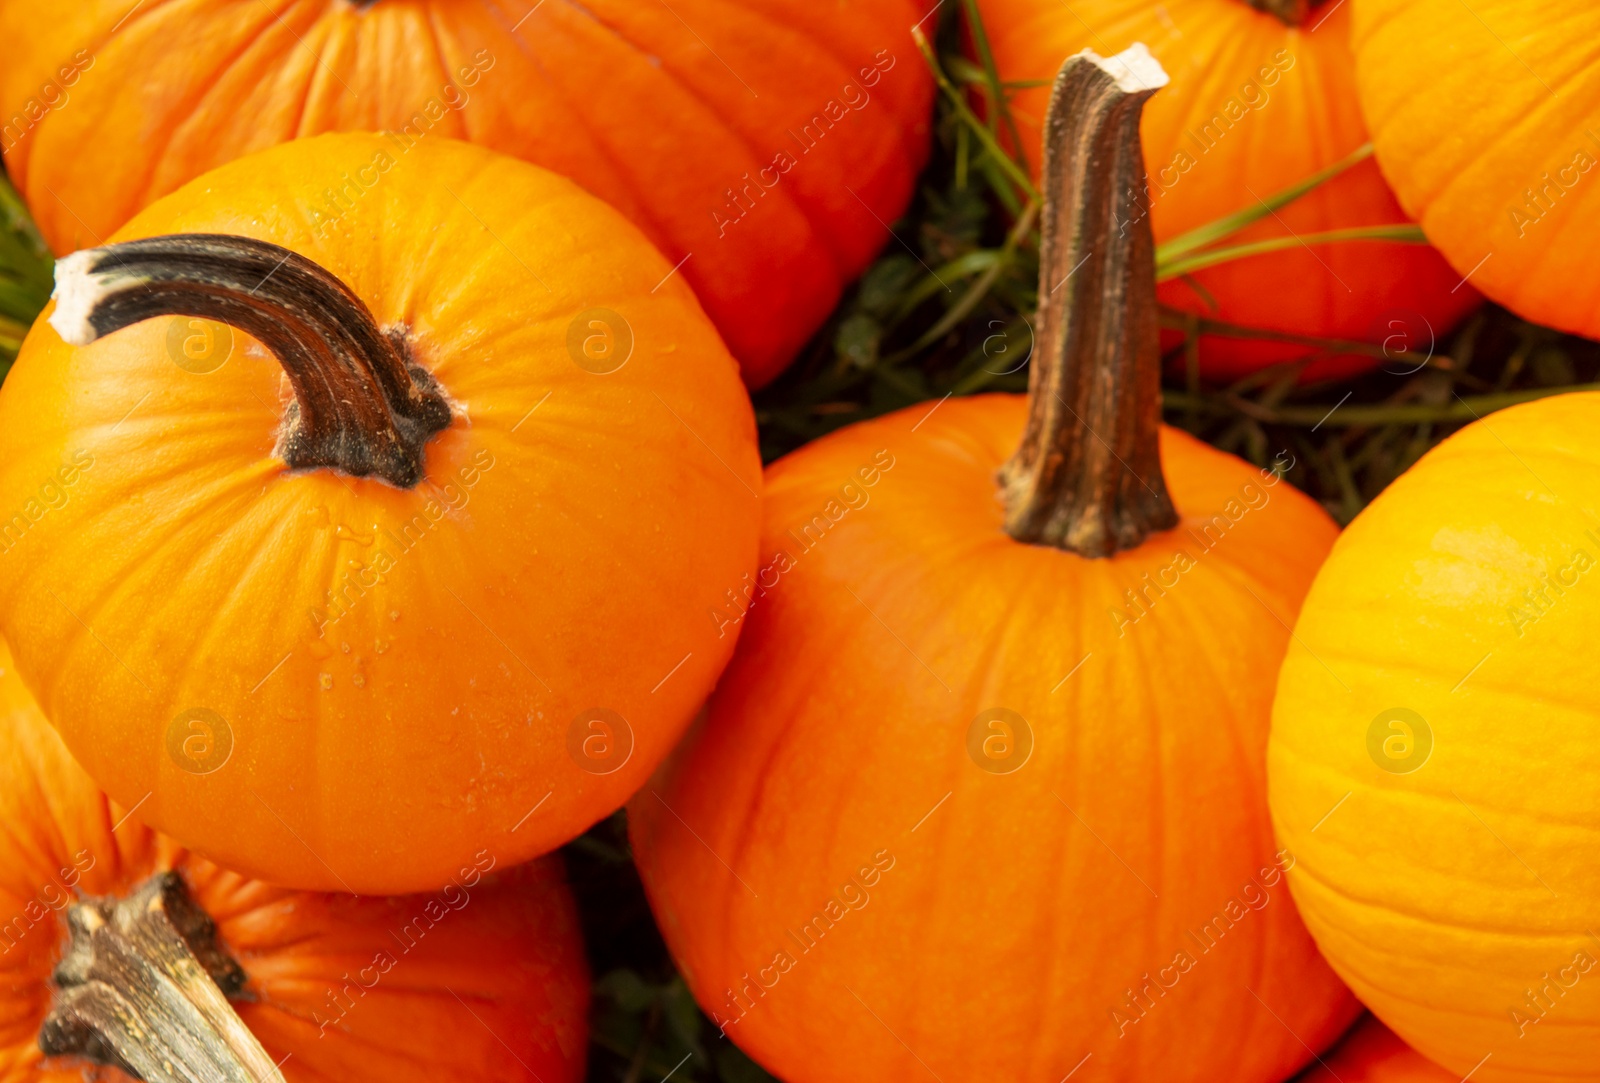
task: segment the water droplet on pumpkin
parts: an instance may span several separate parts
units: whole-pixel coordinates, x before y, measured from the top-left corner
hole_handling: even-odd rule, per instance
[[[374,539],[373,535],[360,533],[343,524],[335,526],[335,536],[340,540],[349,541],[362,546],[372,546]]]
[[[324,505],[314,505],[305,509],[304,513],[312,522],[314,526],[323,527],[329,526],[330,518],[328,508]]]
[[[341,642],[341,648],[342,652],[347,655],[351,653],[351,648],[349,642]]]
[[[366,680],[364,675],[358,672],[352,676],[352,683],[357,688],[362,688],[366,685]]]
[[[397,622],[400,618],[401,614],[398,610],[391,610],[388,615],[390,620],[393,622]]]
[[[319,682],[321,687],[325,692],[333,689],[333,676],[328,673],[321,673],[319,676]]]
[[[390,646],[389,641],[380,637],[375,639],[374,644],[374,649],[375,653],[381,655],[387,652]]]

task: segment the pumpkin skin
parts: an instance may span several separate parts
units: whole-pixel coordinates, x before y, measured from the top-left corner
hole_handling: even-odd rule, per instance
[[[290,139],[331,131],[394,130],[470,140],[566,174],[637,223],[695,289],[755,387],[776,375],[832,309],[843,287],[866,267],[908,201],[927,149],[932,82],[906,31],[924,13],[908,0],[851,0],[821,6],[796,0],[683,0],[668,7],[618,0],[568,4],[318,0],[180,0],[130,11],[120,0],[88,0],[48,15],[24,0],[0,2],[0,40],[8,41],[8,62],[0,77],[7,166],[58,253],[99,243],[150,202],[227,161]]]
[[[330,178],[365,167],[391,143],[376,135],[336,134],[286,144],[222,168],[141,213],[119,238],[210,230],[266,239],[310,257],[348,283],[384,326],[405,325],[415,354],[456,405],[450,427],[425,446],[426,481],[409,490],[324,469],[290,473],[273,448],[289,392],[280,364],[241,331],[232,358],[203,376],[179,367],[168,347],[191,332],[179,318],[149,320],[82,348],[68,346],[41,317],[0,394],[0,504],[9,515],[0,575],[0,617],[24,678],[85,768],[118,800],[195,849],[247,875],[304,889],[391,893],[437,888],[484,846],[510,864],[551,850],[618,806],[646,779],[701,706],[732,650],[703,616],[754,567],[761,476],[752,414],[735,365],[688,289],[667,264],[621,216],[553,173],[464,143],[441,140],[414,147],[325,238],[306,211]],[[568,335],[595,306],[618,312],[632,327],[632,356],[607,376],[580,367]],[[188,709],[214,711],[231,733],[231,753],[191,724]],[[613,721],[609,754],[604,724],[579,721],[592,708],[621,713],[632,740]]]
[[[1458,1077],[1445,1071],[1409,1047],[1375,1018],[1368,1016],[1358,1023],[1338,1045],[1296,1079],[1296,1083],[1434,1083],[1459,1083]]]
[[[18,678],[5,647],[0,643],[0,810],[8,829],[0,837],[0,1059],[7,1083],[75,1083],[86,1078],[83,1060],[42,1057],[36,1037],[53,995],[49,977],[65,943],[64,911],[77,895],[123,895],[158,870],[176,870],[218,925],[225,947],[246,967],[256,999],[234,1004],[241,1016],[293,1083],[340,1079],[354,1081],[494,1081],[526,1078],[519,1062],[548,1083],[580,1081],[586,1053],[587,972],[576,912],[558,856],[512,869],[488,854],[443,896],[367,897],[288,891],[227,871],[150,829],[99,789],[71,757]],[[123,1072],[102,1066],[92,1079],[127,1083]]]
[[[1592,253],[1600,232],[1600,174],[1592,173],[1600,157],[1600,137],[1593,125],[1600,108],[1600,60],[1580,45],[1600,35],[1600,9],[1582,0],[1564,0],[1533,6],[1505,0],[1475,3],[1470,12],[1447,0],[1370,0],[1353,4],[1352,36],[1362,108],[1371,127],[1378,161],[1400,200],[1454,267],[1487,295],[1530,320],[1594,338],[1600,337],[1600,287],[1592,273]]]
[[[1172,80],[1146,107],[1142,128],[1154,234],[1158,243],[1243,209],[1342,160],[1369,139],[1356,103],[1345,6],[1313,10],[1304,28],[1293,28],[1239,0],[1081,0],[1068,9],[1055,0],[982,0],[980,6],[1000,73],[1007,80],[1049,79],[1065,56],[1088,46],[1108,55],[1137,41],[1147,44]],[[1253,256],[1198,271],[1192,276],[1217,301],[1215,309],[1182,279],[1161,284],[1158,295],[1166,305],[1243,325],[1299,335],[1386,342],[1400,349],[1427,350],[1431,334],[1441,335],[1480,300],[1450,267],[1428,246],[1367,242],[1343,242]],[[1235,236],[1227,243],[1409,221],[1375,165],[1366,161]],[[1268,341],[1203,337],[1201,371],[1211,379],[1232,379],[1309,352],[1306,348]],[[1035,174],[1048,86],[1020,90],[1011,103]],[[1376,366],[1372,358],[1346,354],[1311,363],[1305,379],[1345,377]],[[1220,139],[1205,130],[1228,128]]]
[[[1447,439],[1368,506],[1339,539],[1307,598],[1278,684],[1269,757],[1272,810],[1280,841],[1301,857],[1289,879],[1302,913],[1331,964],[1374,1013],[1411,1045],[1459,1078],[1490,1053],[1474,1080],[1592,1080],[1600,1077],[1600,1002],[1572,989],[1599,960],[1596,829],[1600,822],[1600,756],[1589,741],[1600,707],[1590,659],[1576,647],[1590,637],[1600,603],[1587,583],[1600,552],[1590,511],[1600,497],[1593,434],[1600,417],[1600,395],[1566,395],[1503,410]]]
[[[1024,398],[999,394],[913,408],[824,437],[768,467],[761,592],[745,615],[723,611],[742,640],[702,722],[629,808],[635,857],[660,927],[697,999],[738,1045],[789,1083],[843,1079],[1058,1080],[1092,1052],[1095,1079],[1284,1080],[1310,1056],[1283,1023],[1316,1049],[1330,1043],[1357,1013],[1354,1001],[1317,955],[1282,887],[1264,806],[1264,749],[1271,676],[1300,597],[1336,529],[1319,508],[1285,484],[1262,489],[1259,472],[1172,429],[1160,431],[1167,480],[1183,525],[1105,561],[1012,541],[1004,532],[994,475],[1023,432]],[[1268,502],[1242,516],[1138,622],[1117,627],[1124,594],[1169,567],[1203,516],[1244,507],[1242,490]],[[996,706],[1021,713],[1035,743],[1019,770],[992,774],[968,756],[969,723]],[[1206,952],[1189,935],[1232,901],[1242,921]],[[1126,1006],[1127,991],[1164,974],[1177,988],[1151,991],[1144,1015]],[[1189,973],[1172,969],[1178,952],[1190,953]]]

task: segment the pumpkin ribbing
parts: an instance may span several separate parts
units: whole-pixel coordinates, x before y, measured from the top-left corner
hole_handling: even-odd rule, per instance
[[[772,381],[830,314],[847,283],[862,274],[889,236],[886,227],[908,205],[928,143],[932,82],[906,31],[925,12],[909,0],[798,4],[785,0],[672,0],[671,5],[620,0],[565,3],[390,0],[235,0],[142,4],[135,12],[129,4],[78,3],[51,19],[29,5],[0,4],[0,38],[9,44],[0,79],[5,165],[58,255],[101,243],[138,211],[211,169],[280,143],[328,132],[387,131],[394,161],[409,160],[411,147],[460,138],[566,175],[636,223],[689,281],[754,387]],[[322,183],[307,208],[337,232],[352,201],[365,200],[375,175],[362,162]]]
[[[284,1076],[226,1000],[242,991],[247,980],[241,967],[218,942],[215,922],[192,900],[182,879],[172,871],[157,873],[124,899],[86,899],[71,906],[66,915],[71,938],[65,957],[53,973],[57,1001],[41,1027],[38,1046],[46,1056],[77,1055],[151,1083],[282,1083]]]
[[[1588,990],[1595,979],[1600,818],[1594,799],[1600,774],[1600,698],[1589,644],[1600,612],[1593,583],[1598,532],[1592,510],[1600,500],[1600,395],[1574,392],[1508,408],[1463,429],[1431,450],[1356,516],[1317,573],[1278,677],[1268,755],[1269,796],[1277,837],[1302,858],[1291,884],[1299,907],[1330,964],[1379,1018],[1427,1058],[1476,1083],[1593,1083],[1600,1078],[1600,1006]],[[1324,825],[1318,821],[1346,793],[1353,795]],[[1378,832],[1398,823],[1404,831],[1383,839]]]
[[[1000,472],[1008,505],[1006,530],[1015,540],[1059,546],[1092,558],[1139,545],[1152,531],[1173,527],[1178,521],[1159,465],[1160,355],[1152,239],[1139,130],[1142,105],[1167,79],[1157,64],[1116,77],[1106,61],[1081,55],[1067,61],[1056,80],[1047,117],[1042,179],[1044,188],[1036,358],[1030,372],[1029,419],[1019,450]]]
[[[1472,3],[1470,16],[1453,0],[1370,0],[1351,4],[1350,42],[1361,108],[1371,127],[1376,161],[1399,199],[1463,280],[1526,320],[1590,338],[1600,338],[1600,281],[1593,273],[1593,253],[1600,236],[1600,187],[1593,172],[1600,159],[1600,61],[1591,45],[1600,34],[1600,7],[1587,0],[1562,0],[1534,5],[1511,0]]]
[[[330,270],[371,310],[359,351],[344,316],[313,319],[293,293],[259,338],[193,316],[152,318],[79,348],[39,321],[0,391],[0,509],[25,511],[0,540],[0,617],[54,724],[97,780],[150,823],[237,870],[275,883],[368,895],[432,889],[486,845],[510,863],[556,847],[617,806],[646,778],[698,709],[732,647],[705,612],[755,567],[759,472],[754,423],[735,365],[683,280],[623,218],[566,180],[462,142],[419,143],[330,234],[312,217],[329,181],[390,153],[386,136],[341,134],[294,141],[224,168],[151,209],[111,242],[187,234],[244,235],[275,246],[228,293],[259,296],[296,280],[300,263],[277,265],[289,249]],[[460,416],[425,444],[426,476],[410,489],[332,469],[294,469],[280,442],[292,390],[267,331],[297,348],[337,348],[425,367]],[[620,713],[633,737],[624,757],[596,763],[580,744],[589,711]],[[87,468],[93,480],[47,518],[30,519],[41,477],[72,486]],[[197,711],[225,741],[202,763],[181,746]],[[83,614],[120,663],[78,653],[73,612]],[[380,413],[391,409],[375,374],[335,355]],[[189,334],[230,344],[194,367]],[[408,349],[394,354],[377,328],[407,328]],[[617,336],[596,372],[596,328]]]
[[[920,405],[831,433],[768,467],[762,548],[776,570],[742,614],[737,652],[691,735],[628,811],[634,855],[662,932],[693,992],[724,1033],[778,1078],[803,1083],[849,1078],[979,1080],[1080,1078],[1079,1067],[1113,1083],[1285,1080],[1352,1019],[1356,1005],[1322,962],[1280,885],[1292,854],[1276,853],[1265,811],[1262,756],[1273,673],[1302,593],[1335,532],[1325,513],[1281,481],[1170,429],[1160,430],[1162,466],[1186,525],[1102,558],[1009,535],[995,477],[1044,403],[995,394]],[[1102,326],[1119,349],[1064,351],[1081,365],[1135,360],[1139,314],[1109,311],[1139,295],[1092,287],[1087,264],[1046,305],[1059,309],[1065,334],[1094,342]],[[1100,79],[1113,72],[1139,92],[1160,80],[1138,49],[1097,69],[1092,55],[1071,61],[1058,132],[1071,127],[1089,92],[1118,103]],[[1100,156],[1071,172],[1098,180],[1103,223],[1131,205],[1093,138],[1059,147],[1062,155]],[[1134,270],[1100,251],[1105,283],[1131,283]],[[1062,249],[1082,241],[1071,206],[1058,218]],[[1045,351],[1035,364],[1085,379]],[[1033,394],[1054,403],[1056,383],[1039,376]],[[1039,460],[1059,454],[1041,440]]]
[[[229,323],[259,339],[281,362],[295,391],[277,451],[291,469],[333,467],[354,477],[375,475],[402,489],[414,486],[423,475],[422,447],[450,422],[450,408],[430,373],[409,361],[403,330],[381,331],[367,306],[343,283],[320,265],[281,246],[248,238],[218,234],[180,234],[120,243],[72,254],[57,267],[57,309],[50,322],[68,343],[83,345],[144,320],[175,314]]]
[[[314,1080],[364,1083],[501,1083],[512,1078],[575,1083],[583,1076],[589,982],[576,910],[559,857],[510,868],[495,854],[481,853],[440,892],[391,897],[301,892],[275,887],[220,867],[148,828],[136,810],[111,800],[73,759],[23,683],[6,642],[0,641],[0,888],[0,1075],[9,1083],[129,1083],[273,1083]]]
[[[1370,139],[1353,92],[1354,73],[1346,37],[1353,3],[1312,3],[1303,24],[1285,20],[1289,5],[1260,0],[1281,10],[1267,12],[1243,0],[1077,0],[1069,10],[1053,0],[979,0],[993,58],[1002,81],[1030,83],[1014,92],[1010,106],[1032,168],[1038,167],[1037,141],[1052,80],[1062,58],[1088,46],[1103,54],[1143,40],[1172,76],[1172,83],[1146,106],[1142,123],[1152,230],[1160,244],[1228,215],[1260,205],[1259,201],[1346,159]],[[1477,302],[1471,286],[1435,252],[1425,246],[1350,242],[1266,251],[1162,283],[1157,293],[1164,304],[1222,322],[1299,336],[1378,341],[1391,337],[1396,318],[1416,334],[1441,334]],[[1355,228],[1398,225],[1409,221],[1369,159],[1233,237],[1240,244]],[[1205,334],[1200,343],[1200,371],[1208,378],[1227,383],[1289,358],[1310,357],[1307,348],[1264,339]],[[1310,360],[1304,374],[1309,381],[1373,368],[1373,360],[1346,356]],[[1165,345],[1176,346],[1177,332],[1167,331]]]

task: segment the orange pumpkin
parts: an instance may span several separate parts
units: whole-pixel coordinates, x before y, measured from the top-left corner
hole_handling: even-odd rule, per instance
[[[682,280],[622,217],[559,176],[465,143],[435,139],[401,154],[387,137],[345,133],[289,143],[222,168],[142,212],[111,244],[59,263],[57,302],[33,328],[0,395],[0,615],[24,677],[80,762],[120,803],[229,868],[289,886],[376,894],[436,888],[485,846],[509,864],[549,851],[622,803],[647,777],[701,705],[732,650],[703,616],[755,566],[760,477],[753,418],[734,363]],[[312,212],[330,180],[377,162],[380,180],[331,232],[319,230]]]
[[[1147,224],[1120,236],[1120,222],[1139,220],[1137,107],[1147,95],[1113,78],[1129,64],[1148,87],[1161,71],[1132,50],[1118,58],[1069,60],[1053,93],[1058,139],[1047,150],[1041,312],[1030,399],[999,394],[918,406],[833,433],[768,468],[762,559],[751,606],[715,615],[741,642],[701,724],[629,809],[636,860],[662,931],[697,999],[734,1042],[788,1083],[844,1079],[1059,1080],[1089,1062],[1084,1079],[1280,1082],[1344,1029],[1357,1007],[1316,951],[1288,895],[1266,808],[1264,758],[1273,676],[1301,598],[1337,531],[1316,504],[1264,472],[1160,424],[1152,243]]]
[[[219,867],[149,829],[128,809],[104,794],[75,763],[14,672],[9,653],[0,643],[0,877],[0,1063],[7,1083],[128,1082],[114,1067],[86,1075],[85,1040],[91,1029],[130,1068],[144,1067],[149,1083],[194,1076],[161,1076],[138,1058],[160,1054],[160,1041],[180,1032],[202,1049],[215,1049],[218,1041],[190,1015],[157,1011],[134,983],[101,965],[86,983],[77,964],[89,947],[131,949],[136,962],[165,972],[167,993],[227,1020],[235,1011],[249,1033],[231,1037],[247,1067],[267,1057],[258,1080],[430,1083],[528,1079],[572,1083],[582,1078],[586,1047],[587,976],[575,906],[557,856],[511,870],[505,857],[485,848],[467,862],[438,894],[383,898],[308,893],[276,888]],[[99,908],[160,884],[166,873],[168,914],[199,920],[178,921],[203,968],[164,967],[150,943],[185,952],[147,924],[111,945],[84,933]],[[113,988],[146,1034],[141,1040],[91,1026],[106,1023],[102,1000]],[[61,1051],[47,1056],[40,1041]]]
[[[1376,1015],[1427,1057],[1475,1083],[1595,1083],[1600,1080],[1600,942],[1600,747],[1595,742],[1600,702],[1590,645],[1600,617],[1600,591],[1594,590],[1600,507],[1600,393],[1560,394],[1495,412],[1434,447],[1365,508],[1339,539],[1308,594],[1278,680],[1268,755],[1270,801],[1278,837],[1302,858],[1290,884],[1308,926],[1336,970]]]
[[[1411,1048],[1373,1016],[1367,1016],[1350,1031],[1333,1050],[1323,1056],[1296,1079],[1295,1083],[1460,1083],[1459,1077],[1446,1071]]]
[[[8,167],[58,253],[100,243],[144,206],[226,161],[291,139],[328,131],[393,130],[407,143],[460,137],[562,172],[619,209],[643,229],[697,292],[754,386],[770,381],[830,312],[845,284],[866,266],[910,197],[927,145],[931,81],[906,32],[923,13],[911,0],[859,0],[821,5],[783,0],[675,0],[671,5],[622,0],[588,0],[584,4],[397,0],[183,0],[131,7],[120,0],[76,0],[64,9],[0,2],[0,37],[8,46],[0,76],[0,139]],[[327,174],[306,209],[337,219],[370,188],[368,173]]]
[[[1236,0],[1074,0],[1070,8],[1055,0],[981,0],[980,5],[1002,79],[1047,79],[1064,56],[1087,46],[1103,51],[1144,41],[1172,75],[1171,85],[1152,102],[1142,131],[1155,239],[1165,241],[1230,214],[1259,206],[1259,200],[1333,166],[1369,139],[1357,106],[1352,60],[1347,43],[1349,5],[1327,4],[1305,14],[1305,4]],[[1242,325],[1299,335],[1383,342],[1400,349],[1423,350],[1480,300],[1436,252],[1425,246],[1372,242],[1343,242],[1291,248],[1202,269],[1189,281],[1165,282],[1159,296],[1168,305]],[[1228,240],[1232,244],[1408,221],[1374,163],[1367,160]],[[1206,336],[1202,343],[1202,370],[1212,378],[1235,379],[1266,365],[1310,353],[1306,348],[1267,341]],[[1012,101],[1025,147],[1035,161],[1046,90],[1022,89]],[[1307,378],[1346,376],[1374,365],[1371,358],[1343,355],[1311,363]]]
[[[1534,5],[1515,0],[1474,0],[1470,9],[1453,0],[1353,0],[1352,42],[1362,105],[1372,131],[1378,161],[1402,203],[1457,270],[1487,295],[1530,320],[1600,339],[1600,284],[1593,272],[1593,251],[1600,238],[1600,139],[1600,63],[1590,45],[1600,33],[1600,7],[1587,0],[1552,0]]]

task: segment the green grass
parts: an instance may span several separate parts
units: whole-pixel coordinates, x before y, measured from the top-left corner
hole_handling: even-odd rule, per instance
[[[1002,149],[1013,143],[1006,87],[985,61],[986,45],[973,0],[963,0],[979,62],[961,56],[956,18],[944,19],[936,49],[941,86],[933,154],[910,212],[894,227],[895,237],[789,371],[755,397],[764,456],[770,460],[840,426],[948,394],[1026,390],[1026,369],[1011,371],[1030,346],[1029,321],[1036,307],[1037,233],[1027,169]],[[1534,325],[1490,304],[1424,353],[1240,329],[1216,320],[1164,309],[1163,325],[1186,336],[1166,357],[1168,371],[1186,374],[1167,381],[1166,420],[1263,467],[1283,449],[1296,459],[1288,479],[1320,501],[1342,525],[1434,444],[1474,418],[1515,402],[1564,391],[1593,389],[1600,380],[1600,344]],[[1228,386],[1206,386],[1194,374],[1196,335],[1219,331],[1298,343],[1312,349],[1301,362],[1271,368]],[[1229,244],[1231,234],[1268,212],[1259,206],[1159,246],[1158,276],[1179,276],[1216,261],[1270,249],[1270,243]],[[1318,359],[1345,354],[1367,354],[1380,362],[1372,374],[1352,381],[1301,383],[1300,372]],[[1415,227],[1386,227],[1375,234],[1404,244],[1421,238]],[[1318,183],[1370,153],[1364,151],[1300,188]],[[986,103],[981,120],[968,104],[973,93]],[[1299,193],[1292,189],[1266,201],[1275,206]]]
[[[596,977],[589,1070],[589,1083],[657,1083],[671,1071],[674,1083],[757,1083],[773,1079],[720,1033],[698,1009],[677,972],[654,924],[628,850],[624,812],[617,813],[565,848],[571,882],[578,897],[591,966]]]
[[[52,277],[53,263],[48,249],[35,227],[22,201],[3,174],[0,174],[0,380],[8,372],[27,329],[48,298],[53,287]]]
[[[755,397],[763,454],[768,461],[843,425],[945,395],[1024,390],[1037,276],[1037,199],[1025,165],[1002,148],[1017,145],[1003,86],[989,61],[982,27],[972,23],[976,62],[960,54],[956,5],[951,6],[926,54],[940,78],[934,149],[911,209],[894,227],[895,237],[786,374]],[[1488,305],[1426,354],[1260,333],[1314,348],[1307,358],[1225,386],[1207,386],[1195,374],[1194,336],[1207,331],[1253,332],[1176,312],[1164,312],[1163,322],[1186,337],[1168,356],[1167,420],[1262,466],[1284,448],[1296,457],[1288,477],[1344,523],[1435,443],[1476,417],[1508,404],[1600,383],[1600,344],[1560,334]],[[670,1073],[677,1083],[757,1083],[771,1078],[720,1035],[695,1006],[660,939],[629,856],[623,815],[620,811],[565,848],[596,978],[590,1074],[591,1083],[654,1083]],[[15,194],[0,178],[0,377],[51,287],[49,256]],[[1157,253],[1160,273],[1169,277],[1271,248],[1271,244],[1230,245],[1229,236],[1265,212],[1256,208],[1169,242]],[[1362,352],[1382,361],[1377,371],[1350,382],[1301,383],[1299,371],[1320,357]],[[1413,227],[1389,227],[1381,235],[1399,244],[1420,239]],[[1276,206],[1297,194],[1289,190],[1267,202]],[[960,13],[971,18],[976,4],[962,0]],[[975,93],[986,105],[976,113],[969,105]]]

